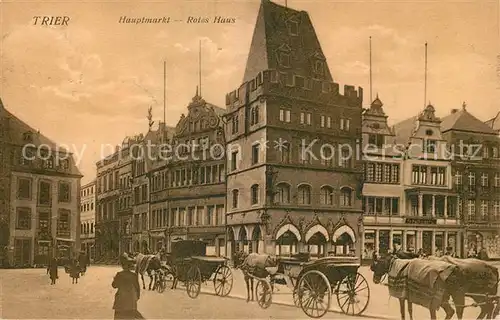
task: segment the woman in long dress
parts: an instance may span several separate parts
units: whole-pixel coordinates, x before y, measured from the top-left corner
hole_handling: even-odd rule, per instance
[[[78,280],[80,276],[80,269],[79,262],[75,259],[73,259],[70,266],[70,276],[72,279],[72,284],[78,283]]]
[[[58,262],[56,258],[52,258],[48,266],[47,271],[50,277],[51,281],[51,285],[55,285],[58,278]]]

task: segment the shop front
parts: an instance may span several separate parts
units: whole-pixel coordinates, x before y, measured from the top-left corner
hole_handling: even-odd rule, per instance
[[[466,238],[464,244],[464,249],[467,256],[476,256],[484,249],[486,253],[488,259],[493,259],[495,260],[500,259],[500,236],[498,231],[493,229],[482,228],[480,231],[472,228],[466,230]]]

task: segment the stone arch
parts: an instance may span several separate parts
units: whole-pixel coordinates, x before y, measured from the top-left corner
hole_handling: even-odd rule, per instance
[[[314,234],[319,233],[323,235],[325,237],[326,241],[328,241],[330,237],[326,228],[320,224],[317,224],[313,226],[306,232],[305,237],[305,242],[308,242]]]
[[[338,238],[345,233],[350,236],[353,243],[357,242],[356,241],[356,238],[354,230],[349,226],[347,225],[342,225],[334,231],[334,232],[331,239],[333,242],[337,241]]]
[[[289,223],[284,225],[280,228],[278,230],[276,233],[275,238],[277,240],[279,238],[288,231],[289,231],[294,234],[298,241],[300,242],[302,239],[300,232],[297,227],[292,224]]]
[[[262,240],[262,234],[261,229],[259,225],[258,225],[254,227],[251,238],[252,240],[257,241]]]

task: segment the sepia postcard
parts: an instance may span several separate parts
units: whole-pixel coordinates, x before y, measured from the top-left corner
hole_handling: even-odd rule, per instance
[[[500,5],[498,0],[98,0],[0,0],[0,319],[341,319],[500,319]]]

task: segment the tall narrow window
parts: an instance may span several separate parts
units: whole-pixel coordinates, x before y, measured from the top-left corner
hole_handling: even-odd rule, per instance
[[[343,187],[341,190],[341,206],[345,206],[348,207],[352,205],[352,191],[351,189],[347,187]]]
[[[307,205],[311,204],[311,187],[307,185],[300,185],[298,188],[298,203],[303,205]]]
[[[232,191],[232,206],[233,208],[237,208],[238,207],[239,197],[239,190],[236,189]]]
[[[251,204],[254,205],[259,203],[259,185],[255,184],[256,185],[252,185],[251,190]]]
[[[252,146],[252,155],[251,164],[254,165],[258,163],[259,162],[259,158],[260,144],[256,144]]]

